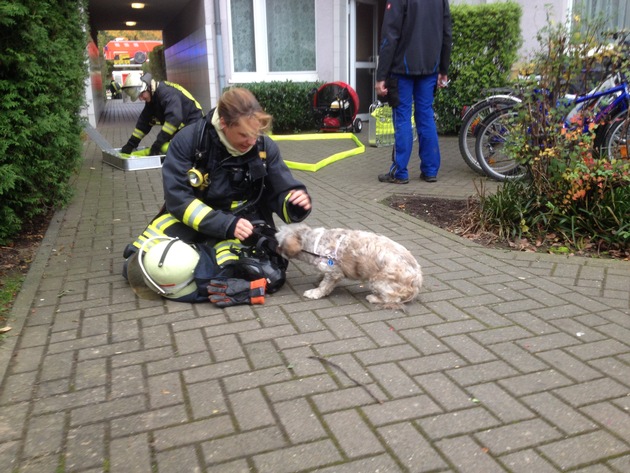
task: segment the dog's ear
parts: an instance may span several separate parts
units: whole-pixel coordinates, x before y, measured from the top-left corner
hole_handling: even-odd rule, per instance
[[[288,235],[287,235],[283,242],[282,241],[281,252],[288,258],[293,258],[299,254],[303,250],[302,243],[302,239],[300,234],[294,232]]]

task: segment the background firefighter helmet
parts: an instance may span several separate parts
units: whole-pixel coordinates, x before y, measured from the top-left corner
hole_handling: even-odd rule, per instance
[[[156,294],[169,298],[176,299],[188,295],[197,290],[197,285],[194,279],[194,271],[200,258],[198,250],[180,240],[168,237],[156,237],[146,241],[140,250],[136,252],[137,256],[130,257],[128,264],[128,280],[134,291],[140,297],[147,296],[146,287]]]
[[[152,78],[151,74],[147,73],[141,76],[141,75],[137,73],[133,73],[128,75],[121,89],[130,97],[132,101],[136,101],[141,93],[147,90],[150,90]]]

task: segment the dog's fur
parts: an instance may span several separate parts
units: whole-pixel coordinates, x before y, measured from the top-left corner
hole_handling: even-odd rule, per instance
[[[404,310],[404,303],[409,302],[416,298],[421,288],[423,278],[420,265],[409,251],[400,244],[382,235],[360,230],[313,228],[301,223],[285,225],[275,234],[278,242],[278,252],[286,258],[307,262],[317,268],[324,275],[319,287],[304,292],[305,297],[311,299],[319,299],[331,293],[337,283],[345,277],[349,279],[367,281],[372,293],[365,298],[371,303],[383,308]]]

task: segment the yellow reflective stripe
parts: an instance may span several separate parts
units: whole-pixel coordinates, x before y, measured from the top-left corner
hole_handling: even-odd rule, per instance
[[[145,135],[146,134],[137,128],[133,130],[132,136],[137,138],[139,139],[142,139]]]
[[[230,261],[235,261],[239,259],[237,255],[228,251],[224,251],[226,252],[216,254],[216,260],[218,265],[221,266],[227,262]]]
[[[214,248],[216,252],[230,251],[231,248],[236,247],[242,247],[242,245],[238,239],[231,239],[227,240],[224,240],[219,242],[214,245]]]
[[[244,205],[247,201],[248,200],[245,200],[241,201],[233,201],[230,206],[231,210],[232,210],[239,207],[239,206]]]
[[[165,236],[165,230],[174,224],[180,222],[174,217],[168,213],[158,217],[152,222],[147,227],[141,235],[134,241],[133,246],[140,248],[145,241],[156,236]],[[149,248],[150,247],[157,242],[148,245]]]
[[[196,230],[199,230],[199,226],[201,222],[212,210],[212,208],[208,206],[198,199],[194,199],[185,210],[183,218],[183,223],[191,227]]]
[[[144,242],[152,238],[165,235],[150,226],[145,229],[145,230],[141,235],[137,237],[136,241],[134,241],[133,245],[138,248],[140,248]],[[158,242],[156,241],[155,243],[151,243],[144,248],[149,249],[154,244]]]
[[[167,122],[166,121],[162,127],[162,131],[166,132],[167,134],[172,135],[177,131],[177,128],[173,125]]]
[[[196,107],[201,110],[203,110],[201,106],[187,90],[180,85],[178,84],[167,81],[164,81],[164,83],[175,88],[181,92],[188,98],[194,102]]]
[[[233,252],[232,253],[232,249],[239,249],[243,247],[242,243],[237,239],[232,239],[226,240],[216,243],[214,246],[216,256],[216,260],[218,265],[222,265],[229,261],[234,261],[239,259],[238,255]]]
[[[170,214],[164,214],[155,219],[149,226],[149,228],[153,226],[160,232],[164,232],[168,228],[174,224],[180,222]]]
[[[288,199],[290,198],[291,194],[292,193],[288,193],[284,200],[283,205],[283,213],[284,221],[287,223],[291,223],[291,221],[288,212]]]

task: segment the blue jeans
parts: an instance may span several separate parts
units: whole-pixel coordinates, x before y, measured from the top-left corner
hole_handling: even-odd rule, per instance
[[[414,107],[414,115],[419,144],[420,171],[427,176],[437,176],[441,160],[437,130],[435,122],[433,106],[434,92],[437,83],[438,74],[414,76],[397,75],[400,104],[393,109],[394,136],[395,140],[393,162],[390,171],[397,179],[409,179],[408,165],[413,147],[413,133],[411,121],[412,103]]]

